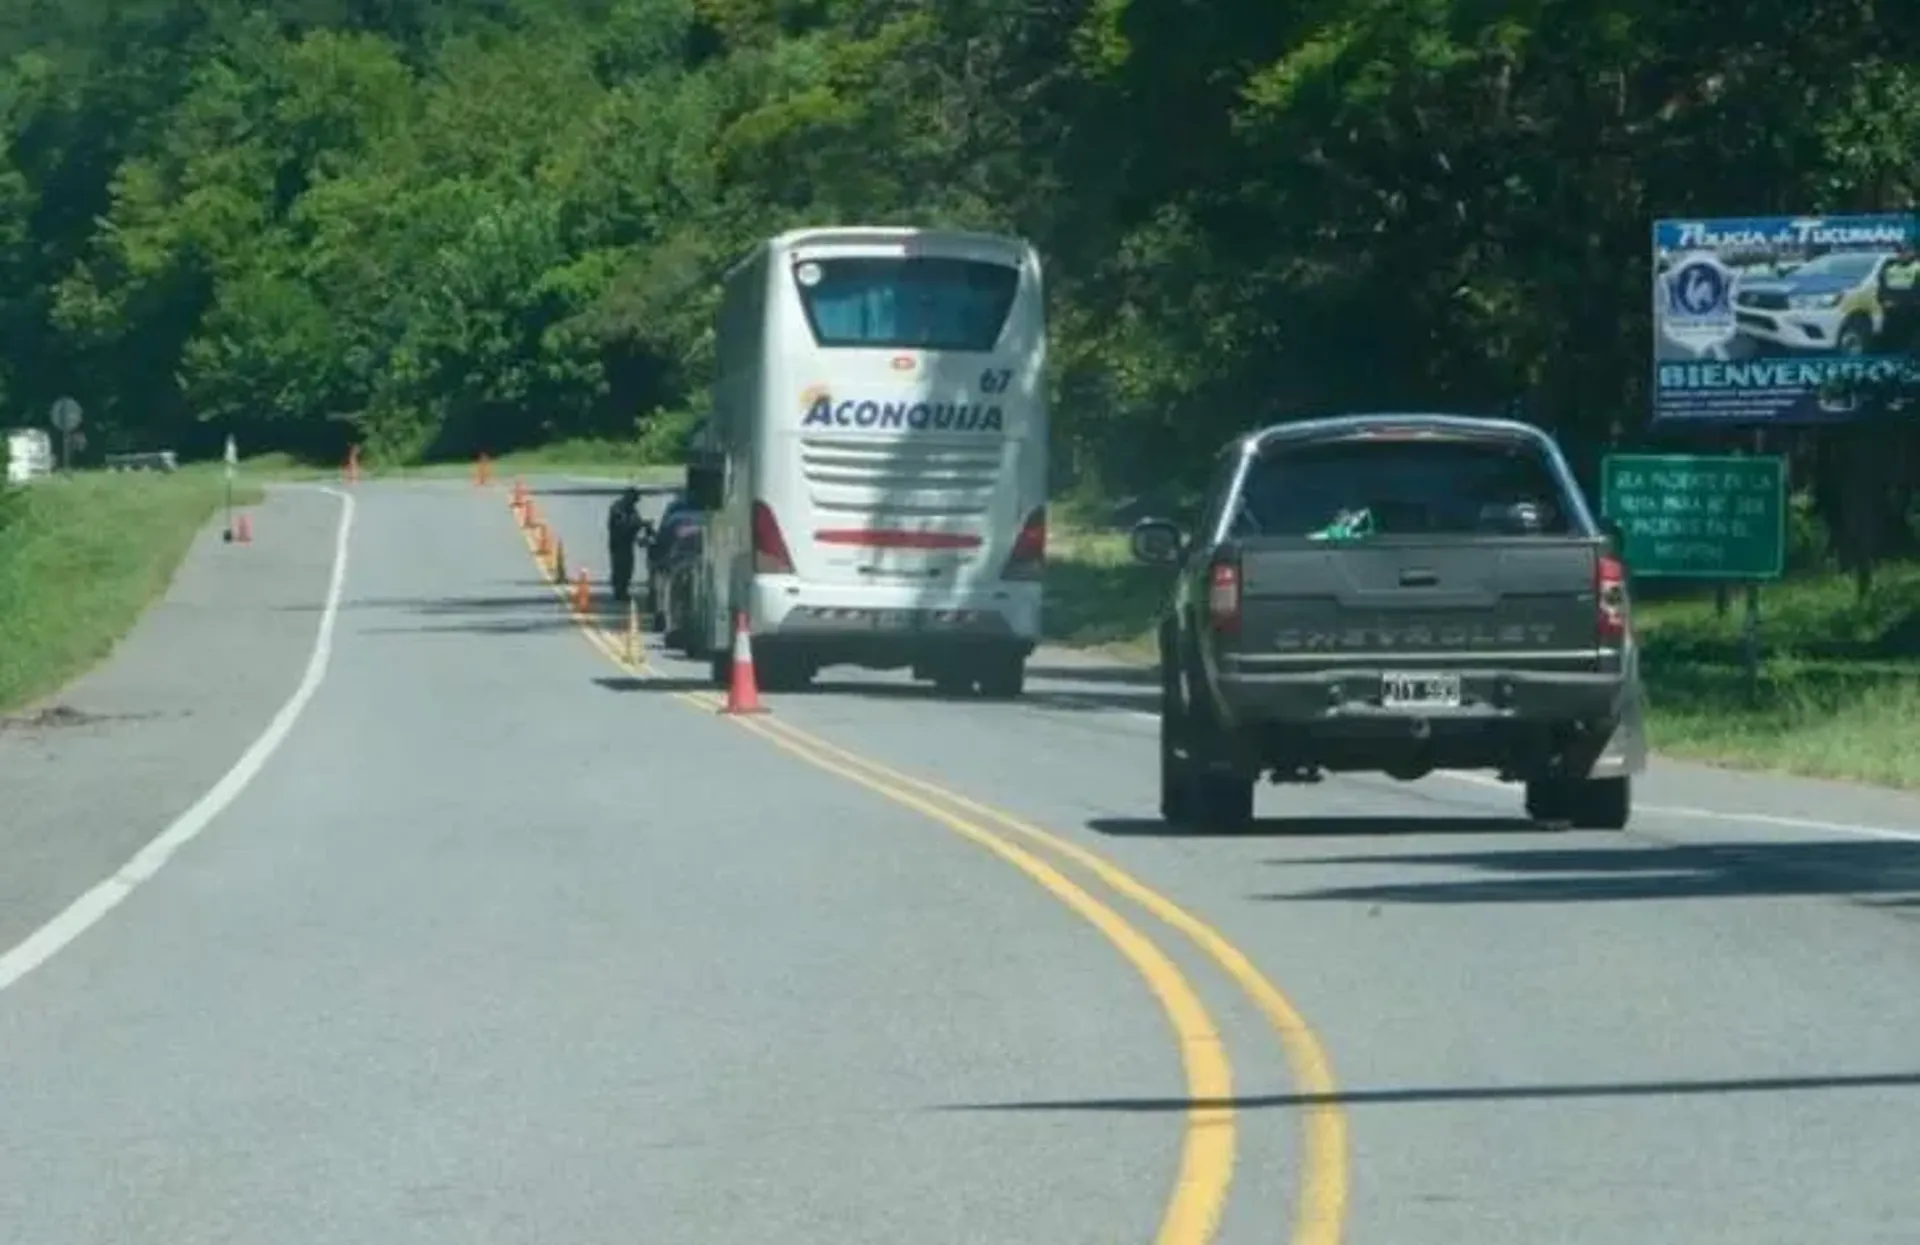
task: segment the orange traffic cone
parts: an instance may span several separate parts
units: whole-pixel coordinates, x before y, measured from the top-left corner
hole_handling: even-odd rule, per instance
[[[483,452],[477,456],[475,467],[475,483],[479,486],[485,486],[491,483],[491,462],[489,456]]]
[[[526,498],[521,501],[520,514],[522,528],[531,529],[538,525],[538,517],[536,508],[531,498]]]
[[[551,556],[553,549],[550,529],[543,523],[537,523],[534,528],[535,536],[535,552],[537,557],[545,559]]]
[[[577,573],[573,589],[573,606],[576,612],[585,613],[591,608],[591,591],[589,575],[586,569],[581,568]]]
[[[749,629],[746,614],[742,611],[736,613],[735,635],[727,700],[723,713],[746,715],[767,712],[766,706],[761,703],[752,659]]]
[[[242,544],[251,544],[251,526],[249,514],[242,512],[237,516],[234,537],[235,543]]]

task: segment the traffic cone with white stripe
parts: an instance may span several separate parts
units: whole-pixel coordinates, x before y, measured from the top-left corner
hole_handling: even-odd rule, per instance
[[[758,714],[767,712],[765,705],[761,702],[754,670],[747,616],[743,610],[735,614],[735,632],[727,701],[723,712],[729,714]]]

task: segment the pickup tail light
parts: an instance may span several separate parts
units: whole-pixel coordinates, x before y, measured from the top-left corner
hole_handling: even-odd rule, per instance
[[[1002,574],[1004,581],[1035,581],[1041,579],[1044,571],[1047,536],[1047,519],[1045,506],[1034,509],[1027,517],[1014,543],[1013,548]]]
[[[1213,563],[1210,572],[1208,609],[1212,627],[1217,634],[1238,635],[1242,621],[1242,585],[1241,568],[1236,560],[1221,560]]]
[[[1629,608],[1625,562],[1612,553],[1601,553],[1596,562],[1595,583],[1597,607],[1597,633],[1601,644],[1616,644],[1625,640],[1629,627]]]
[[[793,562],[776,517],[766,502],[754,501],[751,513],[751,531],[755,574],[794,574]]]

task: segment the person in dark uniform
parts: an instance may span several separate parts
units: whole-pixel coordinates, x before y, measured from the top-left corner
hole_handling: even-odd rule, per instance
[[[636,561],[637,547],[648,533],[648,524],[639,512],[640,490],[628,486],[610,507],[607,520],[607,532],[612,593],[615,601],[623,602],[628,599]]]

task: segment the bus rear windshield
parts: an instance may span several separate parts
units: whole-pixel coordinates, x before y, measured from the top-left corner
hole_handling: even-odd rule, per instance
[[[997,343],[1013,303],[1019,280],[1018,269],[1003,264],[943,257],[846,257],[802,261],[794,266],[793,276],[817,345],[825,348],[915,349],[938,351],[990,352]]]

